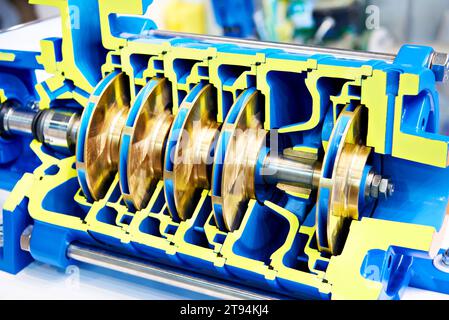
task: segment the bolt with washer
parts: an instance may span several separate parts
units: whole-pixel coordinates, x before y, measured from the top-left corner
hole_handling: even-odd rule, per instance
[[[372,172],[369,175],[366,181],[367,185],[367,190],[366,195],[372,198],[376,199],[380,198],[387,199],[393,195],[394,191],[394,186],[388,178],[384,178],[380,175],[376,174]]]

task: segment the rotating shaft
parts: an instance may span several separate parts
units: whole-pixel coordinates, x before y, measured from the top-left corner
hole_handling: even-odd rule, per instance
[[[310,189],[318,187],[321,168],[319,161],[311,161],[295,159],[295,160],[280,156],[281,157],[273,156],[268,156],[264,162],[262,170],[262,175],[266,184],[275,184],[280,183],[297,186]]]
[[[265,182],[270,185],[274,185],[279,183],[287,185],[296,186],[308,189],[315,190],[319,187],[322,165],[321,161],[311,161],[307,159],[291,159],[287,157],[279,156],[280,157],[269,156],[265,159],[261,173]],[[376,199],[381,198],[388,199],[394,192],[394,184],[388,179],[372,170],[368,175],[363,189],[365,197]]]
[[[33,138],[46,145],[52,148],[65,153],[73,153],[77,138],[80,120],[79,113],[74,111],[59,109],[47,109],[39,111],[28,110],[21,108],[17,103],[7,102],[0,107],[0,134],[7,137],[14,136],[21,136]]]

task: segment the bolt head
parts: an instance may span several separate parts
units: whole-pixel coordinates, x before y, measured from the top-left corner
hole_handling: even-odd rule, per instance
[[[431,69],[434,73],[435,75],[436,81],[441,82],[447,82],[449,78],[449,54],[445,53],[440,53],[436,52],[433,56],[431,63]]]

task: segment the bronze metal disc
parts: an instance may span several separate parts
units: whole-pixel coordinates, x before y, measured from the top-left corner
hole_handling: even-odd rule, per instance
[[[212,149],[218,137],[220,124],[216,122],[217,114],[217,107],[212,85],[205,85],[199,92],[192,102],[183,102],[184,106],[188,103],[190,104],[188,113],[177,142],[174,155],[173,183],[174,189],[174,202],[180,219],[185,220],[191,217],[195,208],[196,202],[202,190],[210,188],[210,167],[213,162],[213,158]]]
[[[222,202],[223,217],[226,228],[230,231],[234,231],[239,227],[244,214],[247,208],[248,200],[256,198],[255,189],[255,169],[260,151],[266,141],[267,131],[263,129],[263,121],[262,116],[263,112],[258,102],[259,94],[256,90],[247,101],[240,111],[232,128],[223,166],[222,183]]]
[[[127,160],[127,176],[129,191],[129,195],[123,195],[131,201],[136,210],[141,210],[147,205],[151,195],[158,181],[162,178],[163,172],[163,160],[166,142],[173,120],[173,116],[170,109],[172,103],[170,86],[167,79],[152,79],[158,82],[147,95],[137,115],[130,139],[130,145]]]
[[[87,185],[93,200],[97,201],[103,198],[106,194],[118,170],[119,153],[119,149],[122,131],[125,125],[130,103],[129,84],[128,78],[124,73],[120,73],[107,85],[99,96],[87,126],[86,139],[84,147],[84,163]]]
[[[323,175],[320,180],[320,188],[326,188],[330,190],[327,206],[328,210],[327,215],[327,222],[326,233],[328,246],[326,248],[318,243],[319,250],[335,254],[340,253],[347,235],[350,221],[359,219],[359,198],[360,192],[364,193],[366,191],[360,185],[363,178],[364,170],[371,152],[371,148],[364,145],[363,137],[361,136],[362,128],[362,107],[358,107],[353,112],[344,110],[337,121],[337,122],[344,117],[350,117],[348,121],[336,154],[331,179],[327,178]],[[317,205],[320,206],[320,201],[321,192],[319,191]],[[326,157],[333,155],[326,153],[324,161],[326,163]],[[319,232],[319,226],[316,231]]]

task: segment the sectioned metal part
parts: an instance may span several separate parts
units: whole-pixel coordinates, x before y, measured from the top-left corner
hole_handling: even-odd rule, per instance
[[[268,49],[268,48],[285,50],[287,52],[302,54],[329,54],[339,58],[348,59],[361,60],[365,61],[370,59],[377,60],[382,60],[388,63],[392,63],[396,59],[396,55],[376,52],[367,52],[352,50],[332,48],[325,48],[314,46],[310,46],[286,43],[270,42],[247,39],[243,39],[228,37],[206,35],[160,30],[151,30],[141,36],[143,37],[147,36],[160,37],[172,37],[194,39],[200,41],[204,41],[214,43],[230,43],[252,48],[259,48]],[[434,52],[429,58],[428,65],[430,69],[434,72],[436,81],[446,83],[449,78],[449,53]]]

